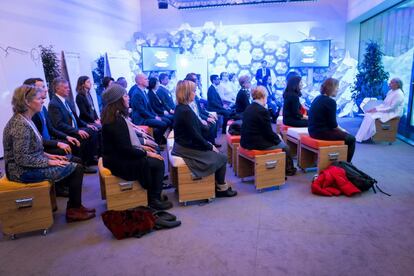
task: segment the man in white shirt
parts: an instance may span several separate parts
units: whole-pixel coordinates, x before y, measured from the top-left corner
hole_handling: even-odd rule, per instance
[[[225,101],[228,105],[230,104],[234,104],[236,99],[237,91],[234,90],[234,84],[229,81],[229,77],[227,72],[222,72],[220,75],[220,83],[217,88],[219,94],[223,101]]]
[[[404,105],[404,94],[402,90],[402,82],[399,78],[395,78],[390,81],[389,86],[391,90],[388,92],[386,97],[383,103],[372,109],[367,111],[365,115],[362,123],[355,137],[357,142],[361,142],[369,139],[376,134],[375,120],[378,119],[383,123],[397,117],[401,117],[403,115]]]

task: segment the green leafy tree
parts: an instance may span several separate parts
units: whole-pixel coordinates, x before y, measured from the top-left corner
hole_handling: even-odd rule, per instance
[[[382,61],[384,54],[381,50],[379,44],[373,41],[371,41],[366,44],[365,52],[362,63],[358,67],[358,72],[356,76],[356,80],[353,87],[353,98],[357,105],[359,106],[363,99],[367,97],[371,97],[383,99],[387,90],[386,87],[386,83],[389,77],[389,73],[385,71]]]
[[[41,51],[41,57],[45,75],[46,80],[49,90],[49,94],[50,98],[54,93],[52,85],[51,86],[53,79],[61,75],[61,68],[60,61],[57,55],[53,50],[53,46],[51,44],[47,47],[40,45],[39,47]]]

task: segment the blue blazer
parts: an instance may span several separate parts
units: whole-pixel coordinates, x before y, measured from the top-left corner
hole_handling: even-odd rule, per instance
[[[75,118],[78,128],[72,127],[72,118],[69,112],[64,104],[57,96],[53,96],[49,103],[48,110],[49,116],[52,123],[55,128],[60,131],[68,135],[73,136],[78,134],[78,129],[87,127],[87,123],[80,119],[76,113],[74,106],[68,101],[67,101],[70,108]]]
[[[156,115],[151,106],[148,99],[146,94],[140,89],[136,86],[136,90],[132,97],[131,101],[132,115],[132,119],[133,123],[138,125],[143,124],[144,124],[145,120],[150,119],[155,119]]]
[[[160,116],[164,116],[164,111],[168,111],[168,113],[170,109],[167,108],[163,103],[156,93],[153,91],[149,91],[147,96],[153,111]]]
[[[259,68],[256,73],[256,76],[255,76],[257,83],[257,85],[264,85],[263,82],[263,80],[265,77],[270,78],[271,76],[270,69],[268,68],[266,68],[266,73],[263,77],[263,72],[262,68]]]
[[[220,111],[224,110],[223,103],[221,98],[215,87],[212,85],[211,85],[208,90],[207,96],[208,104],[208,110],[213,111]]]
[[[168,108],[168,112],[169,110],[173,110],[175,109],[175,105],[171,94],[169,90],[164,87],[160,86],[157,91],[156,93],[162,102],[163,102],[164,106]]]

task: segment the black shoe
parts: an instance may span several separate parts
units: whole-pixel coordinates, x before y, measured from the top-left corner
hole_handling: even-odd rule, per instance
[[[167,183],[163,183],[162,189],[165,190],[173,188],[173,186],[171,184]]]
[[[56,185],[56,196],[59,197],[64,197],[68,198],[69,196],[69,188],[67,187],[57,187]]]
[[[93,158],[92,160],[87,162],[87,166],[94,166],[98,164],[98,159],[97,158]]]
[[[164,175],[163,180],[168,180],[169,176],[168,175]]]
[[[223,145],[214,143],[213,145],[217,148],[223,147],[221,146]]]
[[[288,176],[292,176],[296,174],[297,170],[296,168],[293,168],[286,170],[285,174]]]
[[[156,199],[157,200],[152,200],[149,204],[150,207],[155,209],[158,210],[167,210],[172,208],[173,206],[173,204],[171,202],[167,201],[163,201]]]
[[[230,187],[225,191],[217,191],[215,192],[216,196],[216,197],[220,198],[221,197],[233,197],[237,195],[237,191],[233,191],[231,187]]]
[[[181,225],[181,221],[170,221],[159,218],[158,217],[155,221],[155,227],[154,225],[155,230],[169,229],[177,227]]]
[[[94,174],[98,171],[97,170],[91,167],[84,166],[84,173],[87,174]]]

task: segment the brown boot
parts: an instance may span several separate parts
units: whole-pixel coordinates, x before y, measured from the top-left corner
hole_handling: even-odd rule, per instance
[[[89,213],[84,211],[80,208],[71,208],[66,210],[66,218],[67,222],[71,222],[88,220],[95,217],[95,213]]]

